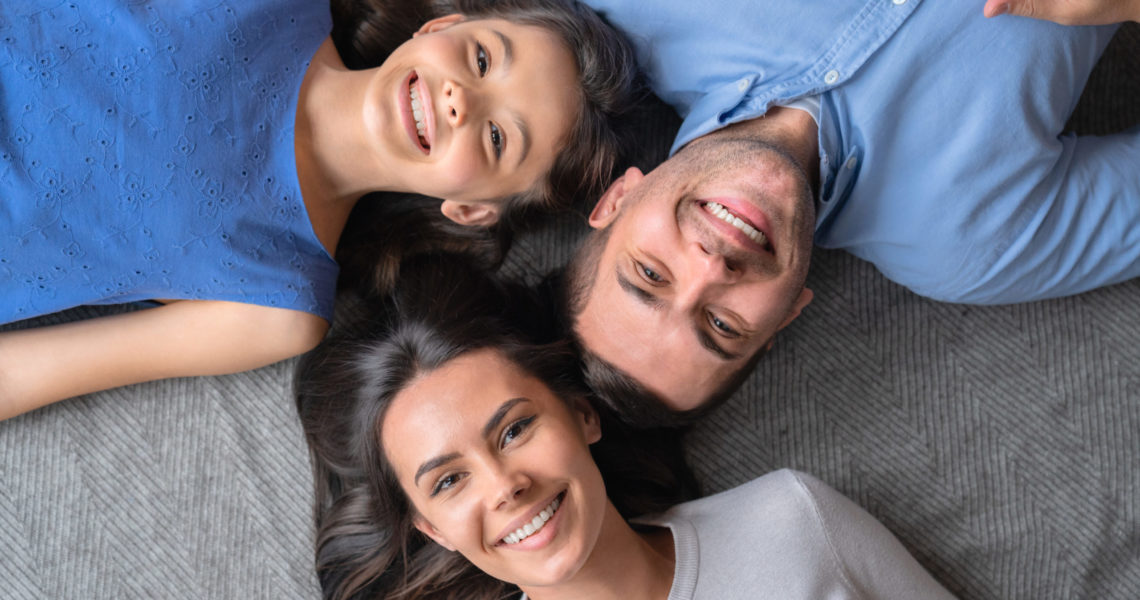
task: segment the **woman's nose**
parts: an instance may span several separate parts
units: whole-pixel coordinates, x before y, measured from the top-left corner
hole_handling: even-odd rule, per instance
[[[520,498],[530,486],[530,479],[519,470],[498,469],[494,476],[494,486],[492,494],[492,504],[494,508],[508,506]]]

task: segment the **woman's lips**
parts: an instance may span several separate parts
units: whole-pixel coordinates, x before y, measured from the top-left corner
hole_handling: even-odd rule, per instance
[[[506,549],[525,551],[534,550],[546,546],[557,535],[566,501],[566,494],[565,490],[542,503],[531,506],[528,510],[506,527],[494,545]],[[550,506],[557,498],[558,506],[551,516],[544,522],[540,528],[516,543],[506,543],[504,539],[529,523],[543,510]]]

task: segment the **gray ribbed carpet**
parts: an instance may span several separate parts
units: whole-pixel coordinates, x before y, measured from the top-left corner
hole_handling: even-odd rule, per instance
[[[1140,598],[1140,279],[1068,299],[1005,307],[969,307],[928,302],[887,281],[866,264],[839,252],[817,252],[809,283],[817,298],[801,318],[783,334],[741,393],[690,434],[690,459],[709,493],[783,466],[809,471],[843,491],[880,518],[948,588],[967,599]],[[289,390],[293,360],[241,375],[150,383],[69,401],[0,424],[0,598],[314,598],[319,594],[310,567],[310,484],[307,457]],[[1122,30],[1075,121],[1078,130],[1100,132],[1140,121],[1140,26]],[[506,272],[530,278],[565,257],[579,231],[566,226],[526,239],[513,253]],[[79,309],[48,321],[100,314],[95,309]]]

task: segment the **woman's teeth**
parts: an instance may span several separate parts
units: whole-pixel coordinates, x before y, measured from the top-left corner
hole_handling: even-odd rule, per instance
[[[758,244],[762,246],[767,243],[766,236],[748,223],[739,218],[734,215],[723,206],[715,202],[710,201],[705,204],[706,210],[711,214],[737,228]]]
[[[551,504],[538,513],[531,521],[504,537],[502,541],[506,544],[511,545],[518,543],[542,529],[545,524],[553,515],[557,510],[560,504],[560,497],[553,499]]]
[[[422,144],[427,148],[426,135],[426,125],[424,119],[424,115],[423,105],[419,97],[418,90],[414,87],[415,81],[414,79],[409,86],[409,91],[410,95],[412,112],[417,132]]]

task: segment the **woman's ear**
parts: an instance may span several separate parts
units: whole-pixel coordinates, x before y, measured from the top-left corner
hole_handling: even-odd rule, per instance
[[[449,543],[443,535],[431,524],[421,516],[417,515],[413,519],[414,526],[422,533],[444,548],[450,551],[455,551],[455,547]]]
[[[618,215],[623,202],[630,190],[637,186],[644,177],[643,173],[636,167],[630,167],[626,172],[612,183],[598,201],[588,218],[589,226],[595,229],[601,229],[607,227]]]
[[[441,212],[451,220],[461,225],[470,226],[491,226],[498,222],[500,214],[500,207],[497,203],[489,202],[481,202],[471,203],[449,200],[444,200],[441,205]]]
[[[433,19],[427,22],[418,30],[412,36],[417,37],[422,34],[440,31],[449,27],[465,19],[464,15],[458,14],[451,14]]]
[[[585,438],[588,444],[592,444],[598,442],[601,438],[600,416],[590,402],[583,398],[577,400],[572,408],[582,429]]]

